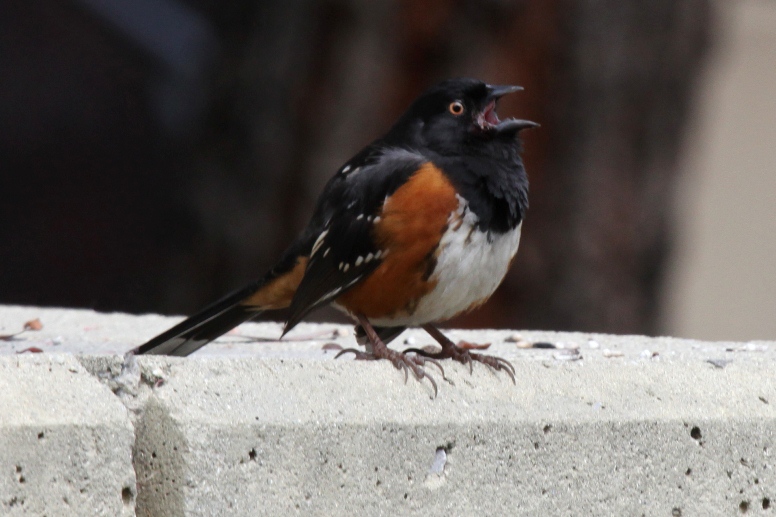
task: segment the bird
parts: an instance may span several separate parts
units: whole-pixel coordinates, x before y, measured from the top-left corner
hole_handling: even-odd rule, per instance
[[[134,353],[187,356],[243,322],[271,309],[290,309],[283,336],[316,308],[329,304],[349,315],[356,324],[357,340],[365,349],[342,349],[338,355],[353,353],[357,359],[388,360],[407,377],[410,371],[419,380],[428,379],[437,393],[436,381],[426,370],[427,362],[444,371],[439,361],[448,358],[470,366],[476,361],[496,370],[506,371],[514,382],[514,367],[505,359],[470,351],[476,346],[463,342],[455,345],[435,325],[484,304],[502,282],[517,252],[528,203],[528,179],[521,157],[520,131],[539,126],[535,122],[514,118],[500,120],[495,109],[500,98],[524,88],[510,85],[491,85],[475,78],[455,78],[441,81],[420,94],[383,136],[369,144],[339,168],[323,188],[308,224],[265,275],[228,295],[135,349]],[[414,348],[399,352],[386,345],[408,327],[421,327],[442,346],[438,353]]]

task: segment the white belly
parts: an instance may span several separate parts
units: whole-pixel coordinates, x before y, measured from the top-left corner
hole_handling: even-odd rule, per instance
[[[440,242],[437,254],[437,263],[430,280],[436,281],[436,288],[421,299],[412,313],[397,315],[393,318],[371,320],[375,326],[415,326],[427,323],[447,320],[477,304],[482,303],[487,300],[501,283],[518,248],[522,223],[512,230],[504,234],[491,233],[489,242],[488,234],[476,228],[477,216],[468,208],[462,198],[459,209],[450,216],[448,227]]]

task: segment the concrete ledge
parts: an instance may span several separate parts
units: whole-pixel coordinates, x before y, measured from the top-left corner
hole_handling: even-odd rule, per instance
[[[0,356],[0,477],[0,514],[14,516],[19,515],[42,516],[78,515],[125,516],[134,515],[136,491],[135,475],[132,464],[133,430],[126,408],[107,388],[85,370],[73,356],[37,354],[24,356]]]
[[[186,359],[112,355],[80,356],[80,364],[67,356],[19,355],[1,358],[0,429],[0,503],[5,503],[19,484],[14,467],[23,460],[31,464],[100,444],[99,452],[112,458],[89,468],[104,468],[105,495],[127,485],[128,449],[133,441],[138,515],[459,515],[770,515],[776,502],[776,412],[775,343],[713,343],[661,338],[521,331],[522,343],[510,331],[450,332],[451,337],[493,342],[492,352],[514,362],[517,384],[478,365],[472,374],[464,367],[447,362],[436,400],[427,384],[409,381],[387,364],[332,359],[322,346],[328,342],[353,345],[347,328],[330,325],[305,325],[288,344],[258,340],[280,334],[275,324],[253,324]],[[85,353],[92,338],[100,352],[122,353],[170,325],[174,319],[29,308],[0,308],[0,333],[7,333],[38,316],[45,328],[0,346],[5,353],[35,345],[46,351],[73,348]],[[56,449],[42,454],[36,442],[38,427],[29,426],[28,437],[6,447],[18,424],[43,411],[39,406],[51,397],[61,397],[64,405],[44,409],[85,422],[116,422],[56,443]],[[60,516],[57,496],[27,492],[25,503]],[[128,504],[113,495],[115,515],[133,511],[133,492]],[[83,389],[60,388],[66,373],[81,380]],[[402,336],[416,346],[431,342],[418,332]],[[554,349],[522,348],[536,341],[554,344]],[[46,375],[47,366],[61,360],[65,364]],[[26,400],[35,385],[37,404]],[[95,515],[73,507],[70,515]]]

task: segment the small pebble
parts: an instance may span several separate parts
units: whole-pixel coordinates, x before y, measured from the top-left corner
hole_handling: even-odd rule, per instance
[[[553,353],[553,358],[560,361],[572,361],[581,359],[582,357],[580,354],[578,347],[577,349],[562,349],[557,352]]]
[[[603,349],[602,354],[604,357],[609,358],[618,357],[622,357],[625,355],[622,351],[606,349]]]
[[[513,333],[508,336],[504,339],[504,342],[513,343],[518,343],[525,342],[525,341],[521,334],[517,333]]]
[[[588,340],[588,347],[592,349],[596,349],[600,348],[600,344],[595,340],[592,339]]]
[[[436,450],[435,456],[429,471],[430,475],[431,474],[443,475],[445,465],[447,460],[447,454],[444,448],[441,447]]]
[[[416,340],[415,339],[413,336],[408,336],[410,337],[405,338],[404,343],[406,345],[413,346],[416,344]]]

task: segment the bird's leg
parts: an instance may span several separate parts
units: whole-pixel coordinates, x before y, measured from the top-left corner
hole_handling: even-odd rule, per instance
[[[357,315],[358,320],[365,332],[372,349],[371,352],[365,352],[355,349],[344,349],[335,356],[335,359],[346,353],[353,353],[357,359],[367,360],[388,359],[394,366],[394,367],[405,373],[405,383],[408,377],[408,371],[412,371],[417,380],[421,380],[426,377],[432,385],[436,396],[438,391],[436,381],[426,372],[422,366],[429,362],[436,365],[440,370],[444,378],[444,371],[441,366],[434,358],[418,357],[408,356],[402,353],[389,348],[384,343],[380,338],[375,330],[365,317],[361,315]]]
[[[443,359],[450,358],[463,364],[469,364],[471,372],[473,362],[480,362],[493,369],[499,371],[504,370],[515,383],[515,371],[513,365],[503,358],[475,353],[464,347],[456,345],[439,330],[430,324],[426,324],[421,327],[428,332],[442,347],[442,351],[435,353],[431,353],[421,349],[416,348],[405,350],[404,353],[411,352],[424,357],[436,359]]]

